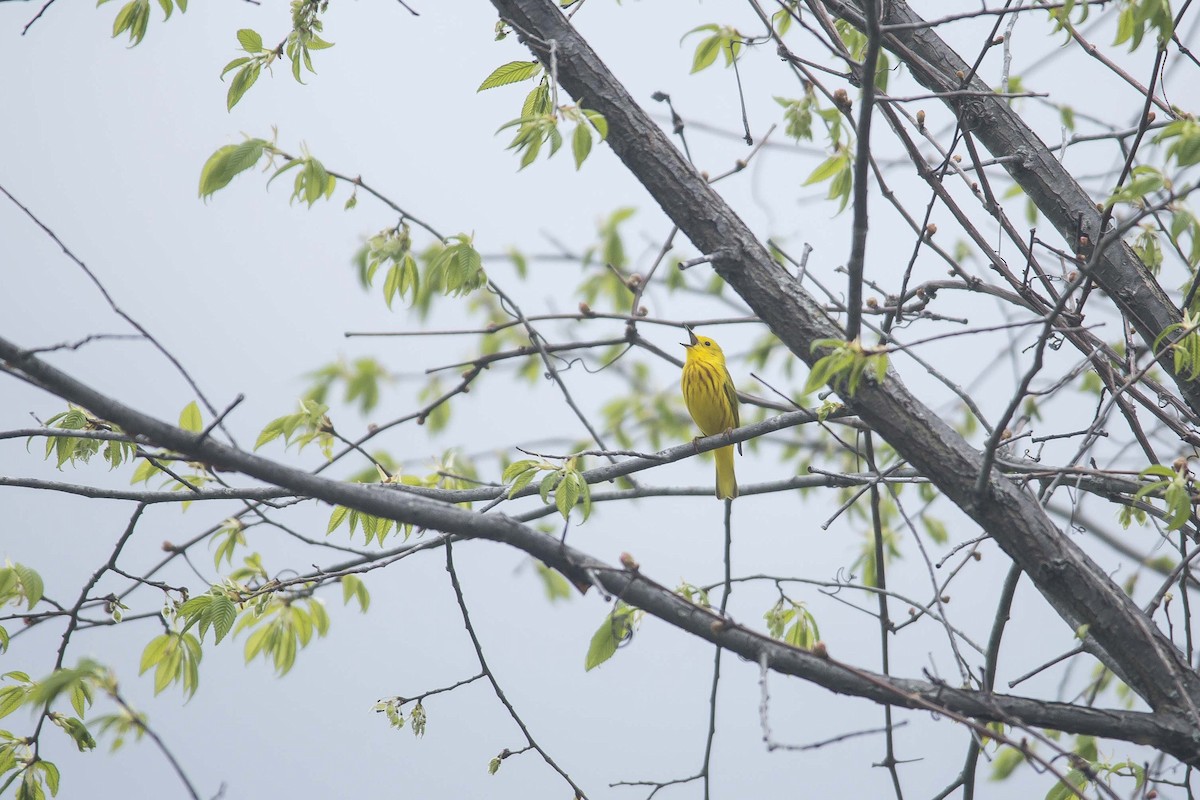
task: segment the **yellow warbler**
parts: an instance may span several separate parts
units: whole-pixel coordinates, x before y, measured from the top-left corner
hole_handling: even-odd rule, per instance
[[[717,435],[739,426],[738,404],[735,387],[726,367],[723,353],[719,345],[710,338],[697,335],[688,327],[690,342],[683,345],[688,350],[682,373],[681,388],[689,413],[705,436]],[[716,496],[721,499],[733,499],[739,495],[735,475],[733,445],[716,449]]]

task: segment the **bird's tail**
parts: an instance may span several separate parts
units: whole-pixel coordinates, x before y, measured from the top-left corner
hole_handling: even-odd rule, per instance
[[[715,450],[716,470],[716,496],[720,499],[735,499],[738,495],[738,490],[734,468],[734,449],[732,445]]]

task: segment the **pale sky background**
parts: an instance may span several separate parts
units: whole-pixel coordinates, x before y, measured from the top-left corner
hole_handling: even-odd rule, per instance
[[[294,153],[303,144],[329,168],[362,177],[442,232],[472,232],[481,252],[552,252],[551,237],[579,252],[594,241],[596,223],[621,205],[640,209],[624,231],[636,267],[645,268],[670,227],[646,194],[602,145],[577,174],[567,151],[520,172],[499,126],[516,116],[528,86],[475,91],[494,66],[529,56],[514,37],[496,44],[489,3],[416,2],[417,18],[394,2],[334,3],[323,19],[332,49],[313,54],[317,73],[298,86],[282,64],[227,114],[219,70],[237,54],[235,31],[247,26],[278,42],[290,23],[283,3],[201,2],[164,23],[156,5],[146,41],[131,50],[109,36],[118,5],[57,4],[22,38],[36,3],[1,3],[0,181],[90,266],[119,305],[176,354],[217,406],[247,395],[228,423],[246,446],[268,420],[292,410],[309,371],[342,356],[373,355],[401,376],[368,420],[335,406],[338,429],[357,432],[413,409],[423,370],[477,353],[476,338],[346,339],[343,332],[415,330],[422,322],[359,288],[349,260],[363,238],[395,223],[394,214],[366,196],[344,213],[347,188],[311,209],[287,203],[289,178],[264,191],[265,176],[247,172],[205,204],[195,196],[200,166],[218,146],[278,130],[278,145]],[[438,550],[365,576],[373,601],[369,615],[343,608],[337,586],[322,591],[333,620],[331,634],[300,653],[292,673],[279,680],[262,661],[243,665],[243,638],[206,648],[199,693],[185,705],[174,687],[154,698],[151,678],[136,676],[142,648],[160,629],[149,621],[74,635],[66,663],[91,655],[117,669],[123,690],[178,756],[202,796],[389,797],[567,797],[567,786],[533,753],[508,759],[495,777],[485,772],[490,757],[525,743],[488,687],[480,682],[427,701],[428,731],[420,741],[370,712],[377,698],[414,695],[471,676],[478,670]],[[648,790],[607,787],[611,781],[680,778],[697,772],[703,753],[713,649],[651,618],[609,663],[588,674],[582,668],[588,640],[609,609],[595,595],[550,606],[524,558],[487,542],[454,549],[470,608],[495,675],[537,739],[592,797],[643,798]],[[745,3],[590,2],[575,21],[634,97],[662,116],[650,93],[667,91],[684,117],[735,132],[741,127],[733,73],[717,68],[689,77],[694,38],[678,44],[685,31],[710,21],[758,30]],[[725,656],[713,767],[714,796],[875,797],[891,794],[880,736],[803,753],[767,752],[760,741],[758,667]],[[129,333],[79,269],[7,200],[0,202],[0,332],[25,347],[44,346],[97,333]],[[7,489],[0,493],[0,554],[41,571],[51,597],[69,604],[120,535],[134,504]],[[850,213],[835,217],[822,186],[800,186],[822,157],[811,147],[792,148],[779,130],[746,172],[721,184],[721,191],[760,235],[815,248],[809,269],[837,288],[849,245]],[[657,581],[711,583],[721,577],[720,505],[708,496],[603,508],[568,541],[610,562],[628,550]],[[455,402],[451,429],[438,436],[405,424],[373,442],[422,469],[449,446],[477,454],[552,437],[575,441],[583,432],[551,385],[517,384],[497,369]],[[854,563],[863,539],[861,524],[844,516],[825,532],[819,526],[834,510],[826,496],[743,497],[734,505],[735,570],[831,579]],[[103,342],[51,357],[51,362],[138,408],[172,420],[194,396],[159,353],[140,342]],[[62,798],[181,797],[184,789],[149,741],[80,756],[57,730],[47,729],[43,753],[63,769]],[[882,724],[882,708],[772,675],[771,722],[776,740],[802,744]],[[968,742],[964,729],[901,710],[897,744],[906,791],[927,798],[957,775]],[[1072,646],[1072,635],[1025,582],[1019,591],[998,685]],[[160,559],[159,541],[187,539],[236,510],[234,504],[150,508],[120,562],[131,573]],[[832,654],[871,670],[879,667],[874,621],[809,586],[789,590],[810,604]],[[984,643],[1007,562],[989,543],[969,579],[953,584],[952,620]],[[501,261],[489,272],[531,312],[574,309],[578,267],[539,263],[534,281],[519,284]],[[800,95],[766,46],[742,64],[752,130],[759,137],[780,117],[771,95]],[[125,487],[129,469],[108,473],[100,462],[60,473],[15,439],[0,444],[0,474]],[[893,644],[893,674],[919,678],[925,669],[955,679],[943,629],[923,622]],[[1111,104],[1137,100],[1128,90],[1039,68],[1026,83],[1125,124]],[[911,249],[911,236],[875,195],[867,274],[890,285]],[[9,380],[0,382],[0,427],[17,429],[62,410],[62,402]],[[62,628],[46,624],[14,641],[0,666],[42,676],[51,666]],[[337,561],[260,526],[249,542],[275,571]],[[692,127],[688,139],[697,162],[714,174],[728,169],[746,146]],[[652,315],[684,320],[729,313],[725,307],[652,290],[646,297]],[[969,384],[991,354],[947,342],[923,351]],[[925,565],[909,538],[889,580],[923,602],[930,595]],[[1043,20],[1020,20],[1014,74],[1056,44]],[[978,798],[1043,796],[1052,781],[1027,769],[1003,785],[980,780]],[[621,390],[613,375],[564,374],[591,413]],[[654,485],[709,485],[712,463],[689,459],[646,475]],[[764,585],[737,587],[730,612],[755,626],[776,595]],[[993,417],[1007,403],[1011,369],[1002,361],[976,390]],[[771,446],[737,462],[742,484],[783,477]],[[321,538],[329,510],[309,502],[285,515],[289,524]],[[903,378],[949,414],[945,391],[907,361],[897,362]],[[718,331],[727,352],[740,355],[762,330],[745,326]],[[915,214],[928,194],[901,168],[890,175]],[[1109,169],[1111,158],[1080,148],[1066,157],[1087,175]],[[443,300],[428,328],[463,325],[463,301]],[[1048,410],[1047,429],[1072,430],[1091,408]],[[1018,693],[1055,698],[1061,670],[1022,685]],[[596,322],[571,330],[574,337],[620,335],[621,322]],[[1055,116],[1026,105],[1047,142],[1060,138]],[[987,29],[965,26],[948,31],[973,55]],[[272,446],[264,454],[315,467],[320,455]],[[996,317],[993,305],[963,298],[961,313],[981,322]],[[644,334],[674,353],[679,331],[646,326]],[[1109,571],[1129,566],[1089,538],[1084,543]],[[953,544],[976,534],[944,509]],[[963,8],[961,3],[915,3],[927,18]],[[162,574],[166,582],[201,582],[180,564]],[[22,710],[0,724],[22,735],[32,720]],[[659,797],[699,797],[699,783],[664,790]],[[193,563],[213,581],[211,554],[199,547]],[[656,384],[671,390],[678,373],[659,364]],[[982,67],[985,81],[999,82],[999,52]],[[934,213],[949,245],[957,235],[941,209]],[[144,588],[134,610],[151,610],[160,599]],[[922,259],[922,279],[945,273],[943,264]],[[736,357],[731,365],[740,386],[754,386]],[[1106,751],[1116,761],[1138,751],[1119,743]],[[946,115],[932,102],[925,105],[933,129]],[[106,578],[96,594],[126,585]],[[895,149],[880,123],[884,154]],[[1065,352],[1047,367],[1075,363]],[[696,255],[680,237],[676,254]],[[1133,541],[1148,551],[1152,533]]]

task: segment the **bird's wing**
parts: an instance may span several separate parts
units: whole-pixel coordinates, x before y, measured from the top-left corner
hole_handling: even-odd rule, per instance
[[[733,428],[740,427],[740,417],[738,403],[737,392],[731,377],[726,368],[723,385],[724,392],[729,408],[732,410]],[[738,444],[738,453],[742,454],[742,447],[740,441]]]

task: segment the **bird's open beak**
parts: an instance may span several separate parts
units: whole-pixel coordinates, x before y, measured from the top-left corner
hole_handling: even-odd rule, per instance
[[[696,345],[698,343],[698,339],[694,333],[693,329],[689,326],[685,325],[685,329],[688,333],[689,337],[689,343],[682,343],[680,344],[686,348],[689,348]]]

